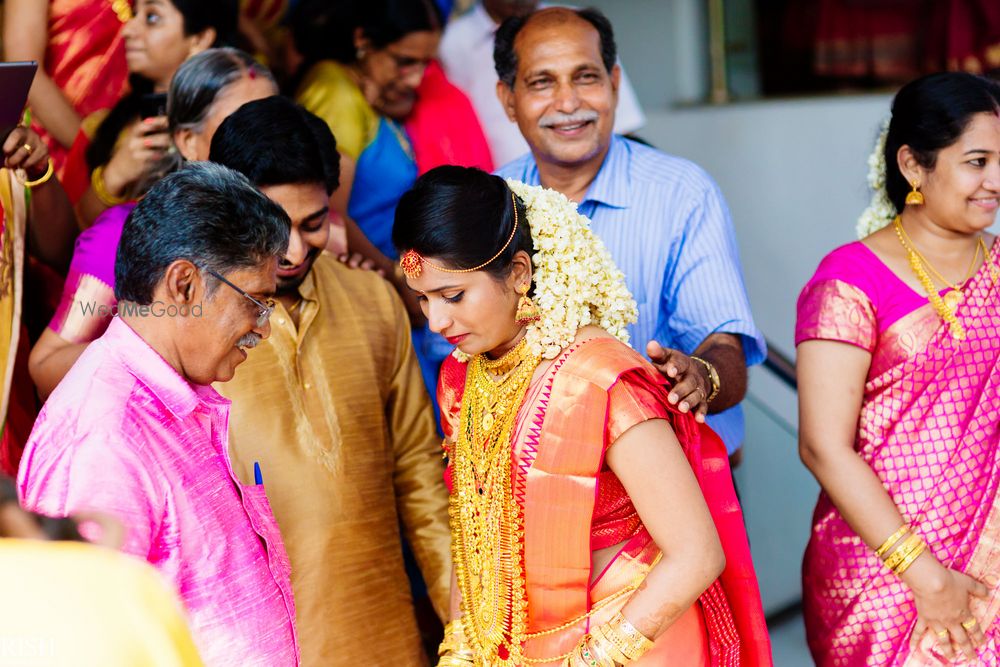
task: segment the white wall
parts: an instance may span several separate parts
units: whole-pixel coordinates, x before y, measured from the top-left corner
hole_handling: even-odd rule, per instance
[[[783,353],[793,353],[794,306],[799,291],[825,253],[854,238],[854,221],[867,204],[866,165],[881,120],[888,112],[891,95],[871,95],[745,102],[721,106],[677,106],[706,98],[708,86],[706,3],[702,0],[578,0],[577,4],[593,5],[605,12],[615,27],[619,53],[649,120],[641,135],[657,147],[700,163],[718,181],[730,204],[739,239],[746,279],[758,324]]]
[[[887,114],[891,97],[884,95],[770,101],[647,112],[650,121],[642,134],[654,145],[697,162],[717,180],[729,203],[737,231],[746,280],[757,323],[782,352],[792,354],[795,302],[799,291],[811,275],[822,256],[840,244],[854,240],[855,221],[868,202],[866,158],[871,152],[881,119]]]

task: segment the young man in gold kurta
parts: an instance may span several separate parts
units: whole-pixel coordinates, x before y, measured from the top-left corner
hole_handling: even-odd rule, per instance
[[[245,173],[265,194],[284,207],[293,222],[289,250],[278,270],[277,305],[270,319],[271,335],[265,341],[241,341],[259,347],[240,367],[234,380],[216,388],[233,401],[230,423],[230,456],[235,474],[245,483],[261,482],[280,526],[291,567],[303,666],[427,665],[414,616],[408,579],[403,566],[400,523],[416,557],[438,615],[447,618],[451,560],[446,491],[432,409],[410,341],[410,328],[405,309],[391,286],[375,273],[349,268],[322,251],[329,233],[328,195],[337,187],[337,163],[332,136],[323,122],[287,100],[277,97],[247,104],[223,122],[212,143],[211,159]]]

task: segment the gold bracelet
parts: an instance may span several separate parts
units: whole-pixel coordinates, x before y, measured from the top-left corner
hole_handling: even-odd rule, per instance
[[[919,534],[913,533],[905,540],[901,546],[894,551],[885,561],[885,565],[891,570],[895,571],[899,564],[917,548],[923,541]]]
[[[618,612],[609,622],[605,633],[622,651],[631,661],[637,659],[653,648],[653,642],[632,625],[622,613]]]
[[[445,626],[443,639],[438,650],[438,657],[443,658],[450,655],[451,657],[462,660],[472,660],[473,652],[467,641],[464,629],[464,625],[461,620],[456,619],[451,621]]]
[[[584,636],[574,649],[561,661],[561,667],[619,667],[617,663],[605,653],[601,651],[599,645],[590,634]]]
[[[891,570],[895,570],[899,563],[916,548],[923,540],[915,533],[911,533],[900,546],[885,559],[885,565]]]
[[[721,388],[721,384],[720,377],[714,365],[702,358],[692,355],[689,357],[704,366],[709,376],[712,387],[711,393],[706,398],[706,403],[710,403],[718,394]]]
[[[94,192],[98,199],[104,204],[109,207],[117,206],[127,202],[127,199],[115,196],[108,192],[104,178],[105,165],[101,165],[94,169],[91,175],[91,185]]]
[[[608,624],[591,628],[591,651],[616,664],[624,665],[630,661],[630,657],[616,645],[612,639],[607,636],[608,632]]]
[[[894,571],[897,576],[901,576],[926,549],[926,543],[922,542],[895,567]]]
[[[910,529],[909,524],[904,524],[879,546],[875,551],[875,555],[881,559],[885,556],[888,552]]]
[[[25,187],[29,189],[43,184],[49,181],[52,177],[54,173],[54,166],[52,158],[49,158],[47,169],[44,174],[44,175],[34,180],[22,180],[18,175],[18,181]],[[27,172],[25,170],[25,176],[27,176]]]

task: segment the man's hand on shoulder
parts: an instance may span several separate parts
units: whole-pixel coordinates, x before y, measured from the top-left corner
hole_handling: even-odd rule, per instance
[[[338,255],[337,259],[351,268],[372,271],[385,278],[385,271],[378,267],[375,261],[360,254],[355,252],[353,253],[345,253]]]
[[[650,341],[645,349],[653,364],[662,375],[670,381],[671,387],[668,399],[671,404],[676,405],[682,413],[692,412],[698,422],[703,423],[708,412],[708,396],[712,394],[711,383],[707,368],[679,350],[664,347],[655,341]]]

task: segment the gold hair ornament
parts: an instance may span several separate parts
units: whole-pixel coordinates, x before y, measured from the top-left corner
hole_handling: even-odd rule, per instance
[[[407,251],[401,258],[400,267],[407,278],[416,278],[421,275],[424,263],[441,272],[457,274],[470,273],[483,269],[503,254],[514,239],[518,228],[518,219],[517,206],[515,194],[511,191],[511,198],[514,209],[514,222],[512,231],[506,242],[496,254],[484,262],[474,267],[463,269],[449,269],[431,262],[412,249]]]

